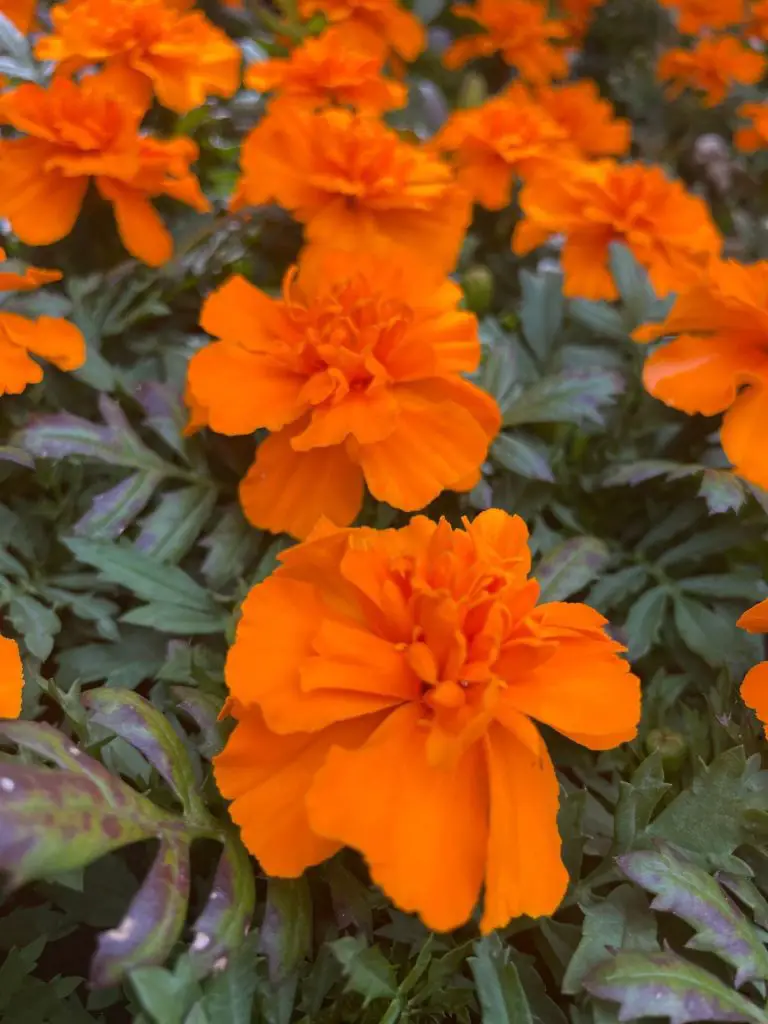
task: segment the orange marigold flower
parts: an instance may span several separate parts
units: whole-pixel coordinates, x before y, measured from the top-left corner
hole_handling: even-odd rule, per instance
[[[34,320],[8,312],[0,312],[0,394],[20,394],[28,384],[41,382],[43,374],[41,368],[31,355],[43,358],[64,370],[76,369],[85,362],[86,352],[84,337],[76,326],[63,319],[44,316]],[[28,267],[21,273],[0,266],[0,291],[28,291],[60,279],[62,275],[59,271]],[[0,260],[6,260],[6,253],[0,248]],[[2,648],[0,648],[0,664],[2,664]],[[6,717],[0,708],[0,717]]]
[[[392,50],[406,61],[414,61],[426,46],[426,34],[423,24],[414,14],[402,8],[397,0],[298,0],[298,9],[301,16],[308,19],[318,14],[324,15],[330,23],[341,28],[344,36],[353,47],[361,46],[372,51],[385,54]]]
[[[587,31],[595,10],[603,4],[606,0],[560,0],[559,5],[562,19],[567,26],[570,38],[575,41],[581,40]]]
[[[744,34],[748,37],[754,36],[764,41],[768,41],[768,0],[759,0],[751,5],[750,12],[751,20]]]
[[[250,66],[245,75],[245,84],[254,90],[277,93],[277,101],[303,105],[311,109],[317,109],[330,105],[338,105],[376,114],[403,106],[408,99],[405,85],[383,77],[384,55],[351,48],[348,40],[338,30],[330,29],[317,38],[308,38],[285,59],[274,58]]]
[[[736,147],[745,152],[752,152],[765,149],[768,144],[768,103],[745,103],[737,111],[738,116],[751,121],[750,125],[738,128],[734,134],[734,140]]]
[[[189,139],[181,137],[165,142],[138,134],[141,112],[111,95],[111,86],[98,76],[88,76],[80,85],[59,77],[47,88],[28,83],[0,97],[0,122],[12,124],[24,137],[0,140],[0,167],[4,184],[0,202],[0,215],[9,219],[17,236],[30,245],[46,245],[61,239],[73,229],[91,179],[102,196],[112,203],[122,241],[133,255],[151,265],[160,265],[172,257],[172,239],[149,199],[166,194],[203,212],[210,207],[189,167],[197,156],[197,146]]]
[[[583,157],[622,155],[628,151],[631,141],[631,123],[623,118],[616,118],[611,103],[601,97],[595,82],[584,80],[563,85],[539,88],[535,94],[536,99],[550,117],[554,119],[566,132],[571,143]]]
[[[657,74],[660,80],[669,82],[668,92],[671,97],[679,96],[687,87],[703,93],[704,106],[715,106],[723,101],[734,84],[754,84],[762,78],[766,69],[766,60],[764,56],[745,46],[735,38],[727,36],[715,39],[707,38],[701,40],[691,49],[673,48],[662,55],[657,66]]]
[[[564,52],[555,45],[568,37],[568,29],[564,22],[548,19],[545,7],[533,0],[478,0],[474,6],[464,3],[456,4],[452,9],[454,14],[473,20],[481,26],[481,33],[455,41],[448,49],[443,57],[445,66],[451,69],[459,68],[472,59],[500,52],[506,63],[518,70],[521,78],[534,84],[545,84],[553,79],[565,77],[568,73],[568,63]]]
[[[322,515],[341,526],[351,523],[361,508],[364,480],[375,497],[399,509],[416,510],[431,502],[443,489],[467,489],[475,484],[490,441],[499,429],[499,411],[493,399],[460,376],[477,368],[480,350],[475,317],[457,308],[462,293],[455,283],[426,274],[420,256],[394,261],[368,254],[313,250],[286,275],[282,299],[272,299],[237,275],[206,299],[200,324],[218,339],[192,357],[187,380],[194,425],[206,422],[216,432],[235,435],[266,428],[273,432],[258,448],[255,463],[241,485],[240,498],[247,517],[258,527],[305,537]]]
[[[0,635],[0,719],[17,718],[21,712],[23,686],[24,682],[22,663],[17,642]]]
[[[226,34],[209,22],[201,12],[188,10],[194,0],[66,0],[51,9],[53,32],[38,42],[36,52],[38,58],[60,62],[62,72],[70,73],[88,65],[103,63],[116,93],[125,102],[129,97],[142,107],[147,105],[153,90],[162,104],[181,114],[203,104],[208,95],[231,96],[240,85],[240,50]]]
[[[656,292],[662,297],[696,277],[709,257],[718,254],[722,240],[702,199],[687,192],[680,181],[668,179],[660,168],[605,160],[592,163],[573,163],[566,173],[537,175],[523,186],[519,202],[525,215],[513,234],[513,250],[524,255],[558,233],[566,236],[562,252],[565,295],[596,300],[618,298],[618,293],[608,266],[609,244],[616,241],[625,243],[648,273]]]
[[[679,296],[666,320],[640,328],[633,334],[637,341],[647,341],[669,335],[677,336],[675,340],[652,353],[645,364],[644,383],[650,393],[667,404],[689,414],[700,413],[709,417],[725,412],[721,433],[722,446],[738,474],[764,488],[768,488],[768,448],[764,442],[768,411],[768,260],[750,265],[715,260],[697,282]]]
[[[538,603],[539,585],[529,575],[528,532],[521,518],[493,508],[458,529],[417,516],[403,529],[326,531],[281,555],[282,567],[248,594],[226,666],[226,678],[238,724],[215,764],[216,779],[247,846],[268,874],[292,877],[335,853],[342,844],[358,849],[367,860],[373,880],[404,910],[417,912],[431,930],[453,930],[469,919],[484,887],[483,932],[504,926],[514,916],[552,914],[564,895],[568,881],[557,828],[558,782],[536,720],[593,749],[607,749],[635,737],[640,711],[640,684],[618,653],[624,649],[605,634],[606,619],[585,604]]]
[[[283,106],[265,116],[244,142],[241,159],[243,174],[235,205],[241,205],[243,200],[256,205],[276,201],[305,225],[308,241],[357,250],[385,246],[418,251],[422,259],[447,270],[454,264],[471,216],[471,198],[456,182],[451,168],[426,148],[406,141],[379,120],[334,107],[318,112]]]
[[[756,712],[757,716],[763,724],[766,736],[768,736],[768,662],[761,662],[748,671],[742,683],[740,691],[743,701]],[[754,606],[743,614],[737,621],[737,625],[751,633],[768,633],[768,598]]]
[[[745,0],[660,0],[663,6],[674,12],[677,17],[677,26],[682,33],[695,35],[704,30],[722,29],[743,24],[745,15]]]
[[[37,0],[0,0],[0,13],[9,19],[19,31],[26,34],[30,32],[33,26],[37,5]]]
[[[579,156],[571,141],[567,130],[545,112],[523,85],[515,84],[503,93],[474,108],[454,112],[433,141],[440,151],[453,154],[460,184],[471,193],[476,202],[491,210],[500,210],[509,203],[514,178],[524,179],[564,158]]]

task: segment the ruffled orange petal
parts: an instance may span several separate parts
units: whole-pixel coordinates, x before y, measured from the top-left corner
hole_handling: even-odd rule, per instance
[[[768,633],[768,598],[744,612],[737,621],[737,626],[751,633]]]
[[[0,718],[17,718],[21,712],[23,687],[24,683],[23,670],[18,644],[13,640],[0,636]]]
[[[733,464],[735,472],[761,488],[768,489],[768,447],[765,442],[768,419],[768,385],[748,387],[740,393],[724,417],[721,432],[721,442],[726,455]]]
[[[768,662],[762,662],[751,669],[744,678],[740,690],[743,702],[753,709],[763,725],[767,737],[768,735]]]

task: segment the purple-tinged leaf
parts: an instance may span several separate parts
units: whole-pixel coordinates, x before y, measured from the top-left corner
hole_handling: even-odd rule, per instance
[[[207,902],[194,927],[194,936],[189,955],[193,962],[203,972],[209,972],[222,957],[228,958],[241,943],[250,930],[255,906],[255,885],[253,868],[244,848],[237,837],[230,835],[226,840]]]
[[[768,979],[768,953],[755,928],[710,875],[675,853],[668,846],[660,845],[655,851],[637,851],[618,858],[619,866],[626,876],[656,896],[652,904],[652,909],[674,913],[698,932],[686,945],[691,948],[715,953],[736,969],[735,983],[737,988],[753,979]]]
[[[552,483],[555,479],[549,460],[549,454],[545,446],[536,439],[501,432],[494,442],[491,449],[491,457],[502,466],[512,472],[527,478]]]
[[[541,601],[561,601],[571,596],[584,588],[601,573],[610,559],[610,553],[605,543],[595,537],[587,536],[574,538],[559,545],[545,556],[539,563],[535,574],[541,586]]]
[[[167,719],[145,699],[130,691],[111,689],[101,687],[83,694],[83,702],[90,713],[91,722],[105,727],[138,749],[175,792],[188,818],[197,822],[208,821],[208,816],[197,790],[198,786],[189,757],[182,742]]]
[[[96,952],[91,964],[90,979],[93,987],[102,988],[116,984],[127,972],[135,968],[162,964],[169,956],[183,929],[189,897],[189,843],[183,834],[177,835],[166,833],[162,839],[153,865],[119,925],[99,936]]]
[[[680,464],[669,460],[653,459],[636,461],[615,467],[607,471],[602,478],[603,487],[626,486],[635,486],[648,480],[666,475],[680,468]]]
[[[246,520],[239,505],[233,505],[221,512],[218,511],[214,527],[200,542],[200,546],[206,549],[206,554],[201,567],[202,574],[211,587],[217,589],[246,573],[251,560],[256,554],[261,536]]]
[[[705,970],[683,959],[671,951],[658,953],[624,952],[596,967],[585,979],[584,986],[593,996],[620,1003],[619,1020],[623,1022],[635,1021],[647,1017],[668,1017],[671,1024],[702,1024],[706,1022],[727,1022],[731,1024],[768,1024],[768,1019],[760,1009]]]
[[[722,514],[730,511],[738,512],[746,501],[747,493],[744,485],[731,471],[725,470],[707,469],[703,472],[699,495],[704,498],[711,514]]]
[[[546,377],[526,389],[505,409],[503,424],[507,427],[536,423],[563,422],[579,424],[590,422],[600,425],[604,423],[602,409],[613,403],[624,390],[625,384],[621,374],[613,370],[598,368],[576,370],[565,370],[559,374]]]
[[[83,752],[63,733],[47,724],[17,720],[2,720],[0,724],[0,737],[27,751],[52,762],[58,767],[86,776],[100,788],[107,798],[111,795],[115,779],[98,761]]]
[[[94,497],[89,510],[74,526],[74,533],[94,539],[115,539],[121,536],[127,528],[147,505],[164,476],[160,473],[150,471],[136,473],[122,481],[113,488]]]
[[[178,702],[178,708],[190,717],[200,731],[201,741],[198,746],[202,754],[209,759],[221,751],[224,744],[224,734],[218,718],[222,703],[211,695],[194,687],[177,685],[171,687],[171,692]]]
[[[136,541],[136,548],[159,561],[176,563],[191,549],[205,525],[216,503],[217,494],[214,488],[194,485],[166,493],[149,515],[142,520],[140,533]]]
[[[270,979],[274,986],[285,980],[309,953],[312,939],[312,904],[310,891],[306,876],[295,879],[270,878],[268,882],[266,907],[260,933],[259,949],[267,958]]]
[[[14,463],[24,468],[34,469],[34,461],[30,454],[19,447],[14,446],[0,446],[0,461],[5,461]]]
[[[146,415],[146,424],[176,452],[185,457],[183,432],[188,419],[186,411],[180,396],[165,384],[155,381],[146,381],[138,385],[134,391],[134,397],[142,407]]]

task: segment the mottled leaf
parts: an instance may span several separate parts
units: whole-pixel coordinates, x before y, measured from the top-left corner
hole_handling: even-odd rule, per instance
[[[601,410],[612,403],[624,389],[624,379],[616,371],[598,368],[571,370],[543,378],[535,384],[525,389],[506,409],[504,415],[504,425],[508,427],[533,423],[566,422],[578,425],[587,422],[602,424],[604,420]]]
[[[468,959],[475,981],[478,999],[481,1009],[482,1024],[535,1024],[534,1019],[518,971],[497,935],[490,935],[474,944],[474,956]]]
[[[702,1024],[706,1022],[731,1022],[735,1024],[765,1024],[768,1020],[759,1008],[738,993],[729,989],[718,979],[707,971],[686,961],[671,951],[657,953],[623,952],[595,968],[585,980],[585,988],[596,997],[621,1003],[620,1021],[633,1021],[646,1017],[667,1017],[671,1024]]]
[[[134,390],[134,396],[142,407],[146,415],[145,422],[157,435],[182,457],[186,457],[183,433],[187,420],[187,412],[181,399],[169,386],[158,381],[153,380],[140,383]]]
[[[192,719],[200,733],[199,749],[204,756],[210,758],[221,751],[224,741],[224,733],[218,718],[221,707],[221,701],[194,686],[171,686],[171,691],[177,702],[177,707]]]
[[[386,959],[378,946],[367,947],[364,937],[358,936],[348,936],[329,943],[331,950],[343,968],[347,981],[347,990],[356,992],[363,997],[365,1007],[374,1000],[382,998],[393,998],[397,991],[396,979],[394,969]]]
[[[74,533],[94,540],[99,539],[110,540],[119,537],[147,505],[163,477],[161,473],[150,471],[135,473],[112,488],[93,498],[89,509],[74,526]]]
[[[190,952],[191,960],[203,971],[211,970],[223,957],[228,958],[241,944],[250,927],[255,907],[255,884],[253,867],[245,850],[238,838],[229,835],[224,844],[223,850],[208,899],[194,926],[194,936]]]
[[[310,891],[306,876],[296,879],[285,879],[273,878],[268,881],[266,907],[260,933],[259,951],[266,955],[271,983],[277,985],[292,973],[309,953],[312,939],[312,904]]]
[[[657,895],[652,904],[654,910],[671,912],[695,929],[697,933],[687,946],[715,953],[736,969],[736,988],[753,979],[768,979],[768,953],[754,927],[711,876],[701,869],[685,860],[668,847],[662,845],[656,850],[631,852],[619,858],[618,863],[625,875],[637,884]]]
[[[535,575],[541,585],[541,601],[561,601],[580,591],[598,576],[609,560],[610,554],[604,542],[594,537],[576,537],[561,544],[541,559],[536,568]]]

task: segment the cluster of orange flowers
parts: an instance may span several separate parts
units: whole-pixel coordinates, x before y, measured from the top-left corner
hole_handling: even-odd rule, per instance
[[[558,784],[537,721],[592,749],[607,749],[636,735],[641,689],[601,616],[584,604],[539,603],[521,519],[493,509],[458,529],[418,516],[398,531],[353,528],[366,492],[399,510],[421,510],[445,490],[466,491],[476,484],[501,419],[495,401],[466,378],[480,363],[478,326],[451,277],[476,204],[499,211],[517,194],[522,214],[510,244],[522,255],[560,235],[565,294],[592,299],[616,298],[608,260],[611,242],[628,245],[660,295],[679,295],[666,321],[639,330],[637,340],[677,335],[647,360],[644,383],[654,396],[688,412],[725,413],[722,442],[738,473],[768,488],[768,457],[755,438],[768,421],[768,264],[745,267],[719,261],[722,240],[703,201],[656,167],[625,161],[632,133],[590,82],[565,83],[571,55],[600,0],[562,0],[555,19],[541,0],[478,0],[453,7],[469,28],[443,55],[448,69],[497,53],[520,79],[479,106],[454,113],[431,141],[414,143],[388,126],[381,115],[406,103],[400,63],[416,59],[427,43],[423,24],[395,0],[297,0],[301,19],[325,15],[327,28],[244,72],[246,85],[270,95],[266,114],[245,139],[232,209],[277,202],[304,227],[305,246],[276,297],[233,275],[204,300],[200,323],[212,338],[190,360],[187,383],[190,430],[207,428],[229,436],[267,432],[239,489],[244,513],[255,526],[303,540],[281,555],[281,568],[248,594],[227,663],[228,711],[238,723],[214,770],[247,845],[269,873],[294,877],[346,844],[364,853],[376,883],[435,930],[466,922],[483,893],[482,929],[488,932],[516,915],[554,912],[568,885],[557,830]],[[152,266],[172,257],[172,239],[151,200],[166,195],[203,213],[209,205],[192,170],[198,151],[190,138],[159,139],[141,127],[153,101],[182,114],[213,96],[231,96],[240,84],[240,50],[186,0],[64,0],[51,10],[52,31],[37,38],[35,53],[56,66],[50,85],[21,85],[0,96],[0,120],[17,131],[0,141],[1,214],[27,244],[51,243],[72,231],[90,182],[112,206],[126,250]],[[69,370],[85,359],[81,333],[67,322],[0,314],[0,391],[17,393],[41,376],[30,352]],[[734,25],[726,0],[675,0],[683,33]],[[13,684],[0,694],[0,715],[18,714],[21,679],[16,646],[0,639],[0,674]],[[31,269],[23,275],[0,272],[0,288],[29,288],[60,276]],[[33,28],[34,4],[0,0],[0,7],[24,32]],[[759,668],[745,681],[745,699],[762,711]],[[763,56],[745,51],[740,77],[763,74]],[[714,52],[706,75],[727,80],[727,61]],[[763,606],[742,618],[744,628],[767,628]],[[741,45],[726,37],[700,41],[711,47]]]

